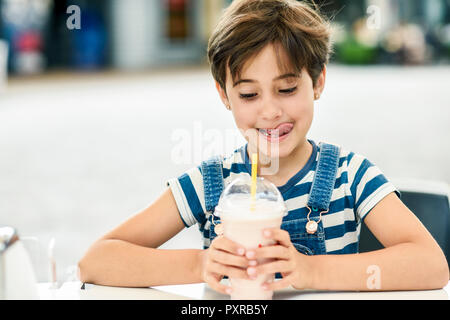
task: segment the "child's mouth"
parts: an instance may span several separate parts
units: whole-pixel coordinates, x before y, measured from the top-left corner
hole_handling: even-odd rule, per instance
[[[265,139],[270,142],[280,142],[286,139],[290,134],[294,126],[293,123],[283,123],[278,126],[274,129],[258,129],[259,134]]]

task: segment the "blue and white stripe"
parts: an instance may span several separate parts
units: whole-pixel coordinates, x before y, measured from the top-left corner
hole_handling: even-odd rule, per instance
[[[346,150],[341,147],[339,166],[330,205],[330,212],[321,216],[325,234],[325,243],[327,254],[341,254],[357,252],[361,223],[375,205],[390,193],[395,192],[400,196],[398,191],[393,184],[388,181],[379,168],[363,156]],[[165,184],[171,188],[182,219],[187,227],[191,226],[197,223],[203,223],[212,212],[206,212],[201,167],[197,166],[187,171],[178,178],[169,179]],[[284,186],[279,187],[289,212],[285,220],[305,215],[309,212],[306,206],[320,152],[320,147],[310,140],[314,151],[305,167]],[[235,178],[239,174],[250,174],[250,166],[245,145],[223,159],[223,172],[225,185]],[[204,247],[209,247],[209,239],[204,238]],[[204,226],[205,230],[209,230],[209,222]]]

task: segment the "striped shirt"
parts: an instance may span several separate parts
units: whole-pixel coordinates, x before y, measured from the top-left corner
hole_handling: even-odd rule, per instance
[[[346,150],[341,147],[338,170],[331,199],[329,212],[321,216],[325,235],[325,246],[327,254],[341,254],[358,252],[358,245],[361,223],[374,206],[386,196],[394,191],[400,198],[400,193],[395,187],[383,174],[380,169],[363,156]],[[179,177],[170,179],[165,184],[170,187],[173,194],[181,217],[187,228],[198,223],[201,231],[202,229],[209,230],[208,219],[212,212],[206,212],[203,187],[203,180],[201,166],[197,166],[187,171]],[[288,215],[284,217],[284,221],[308,212],[306,207],[320,153],[320,146],[313,141],[309,140],[313,147],[313,151],[306,165],[298,172],[284,185],[278,187],[288,210]],[[251,175],[251,163],[248,159],[247,144],[234,151],[231,155],[223,157],[223,174],[225,186],[239,174]],[[209,238],[204,235],[204,248],[209,247]]]

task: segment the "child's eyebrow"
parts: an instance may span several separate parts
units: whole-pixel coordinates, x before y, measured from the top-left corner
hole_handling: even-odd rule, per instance
[[[289,73],[277,77],[272,80],[275,81],[276,81],[288,78],[292,78],[292,77],[296,78],[300,78],[300,76],[299,74]],[[239,80],[233,84],[233,88],[234,87],[242,83],[253,83],[258,82],[257,80],[247,79],[241,79]]]

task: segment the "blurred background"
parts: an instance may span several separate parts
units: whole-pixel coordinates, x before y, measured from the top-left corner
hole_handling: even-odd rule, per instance
[[[0,0],[0,224],[14,226],[28,242],[40,281],[49,281],[48,255],[57,261],[58,282],[74,279],[77,262],[92,242],[127,218],[151,204],[164,190],[166,180],[179,175],[213,153],[228,153],[245,143],[235,127],[232,116],[221,103],[206,61],[207,41],[222,11],[232,0],[101,0],[79,1],[57,0]],[[316,107],[315,119],[308,138],[318,141],[326,140],[367,156],[391,179],[423,179],[450,182],[449,120],[450,116],[450,0],[329,0],[317,1],[323,13],[332,19],[335,50],[328,68],[326,88]],[[196,227],[190,227],[162,247],[202,247]],[[176,156],[181,144],[186,147],[182,157]],[[53,254],[47,249],[53,237],[55,241]]]

